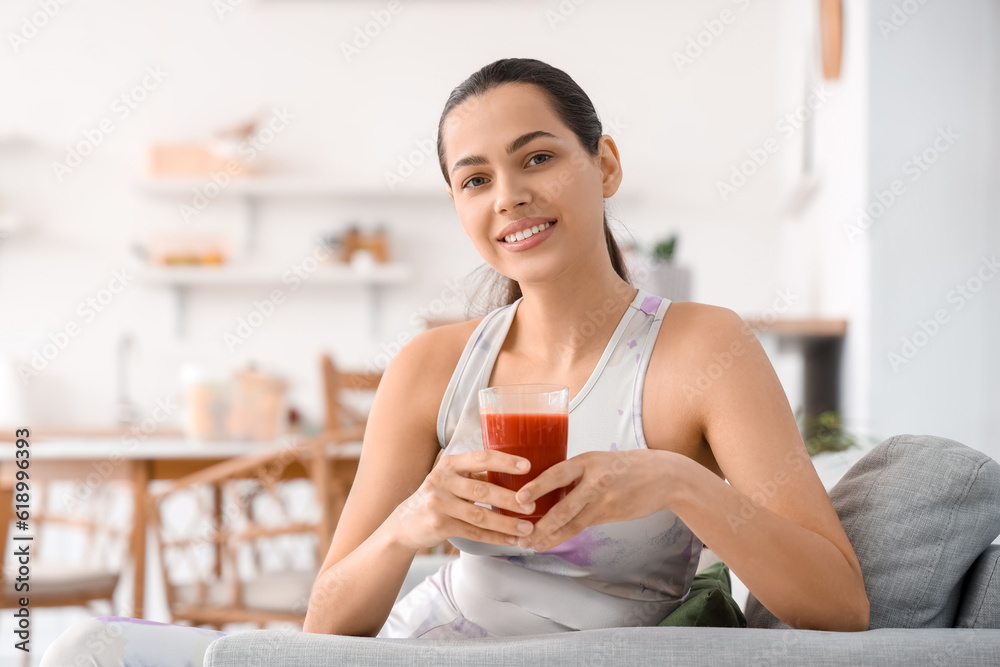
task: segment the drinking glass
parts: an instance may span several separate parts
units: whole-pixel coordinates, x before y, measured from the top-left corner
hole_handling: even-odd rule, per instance
[[[502,451],[528,459],[532,465],[527,473],[517,474],[487,471],[487,481],[516,492],[553,465],[567,458],[569,387],[556,384],[521,384],[491,387],[478,391],[484,449]],[[535,500],[535,510],[530,516],[495,507],[495,511],[507,516],[523,518],[534,523],[566,495],[566,487],[552,491]]]

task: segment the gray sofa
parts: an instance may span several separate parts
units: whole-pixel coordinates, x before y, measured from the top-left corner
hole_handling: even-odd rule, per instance
[[[1000,533],[1000,465],[984,454],[952,440],[926,435],[897,435],[882,442],[856,462],[829,494],[861,563],[871,607],[869,631],[852,633],[795,630],[780,622],[751,595],[745,609],[749,628],[661,627],[616,628],[499,639],[451,640],[359,638],[267,630],[231,634],[210,644],[205,663],[214,667],[357,665],[558,665],[581,667],[613,664],[894,665],[1000,665],[1000,545],[990,545]],[[410,572],[406,586],[412,586],[438,564],[422,561]]]

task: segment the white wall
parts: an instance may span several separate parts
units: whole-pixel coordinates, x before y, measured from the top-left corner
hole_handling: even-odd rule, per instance
[[[170,293],[133,283],[94,322],[81,322],[76,306],[103,287],[144,233],[180,224],[175,202],[143,194],[135,185],[143,176],[146,145],[157,139],[198,139],[263,107],[286,107],[296,118],[261,156],[258,164],[277,173],[302,174],[348,187],[384,188],[383,174],[435,133],[438,116],[449,91],[475,69],[501,56],[534,56],[565,69],[587,90],[621,149],[626,179],[612,211],[634,238],[648,244],[678,230],[679,259],[695,268],[693,300],[725,305],[750,318],[772,305],[780,289],[799,294],[793,313],[851,318],[856,296],[842,272],[855,252],[837,230],[843,217],[862,197],[864,66],[855,31],[849,31],[844,79],[829,86],[830,96],[816,114],[817,159],[826,179],[816,201],[795,220],[783,212],[801,171],[803,130],[782,134],[775,124],[802,105],[808,78],[818,67],[814,14],[805,3],[782,0],[687,2],[588,2],[561,16],[558,9],[573,3],[409,3],[351,63],[340,48],[384,3],[245,2],[221,19],[209,3],[188,1],[131,4],[96,0],[68,4],[23,46],[0,59],[0,83],[8,96],[0,123],[0,197],[32,225],[0,245],[0,345],[15,363],[24,363],[70,321],[86,326],[24,391],[23,420],[33,424],[108,425],[114,417],[114,353],[119,334],[132,331],[138,339],[138,358],[132,373],[133,397],[144,411],[177,389],[177,368],[189,360],[224,373],[250,360],[286,374],[294,383],[293,402],[318,417],[319,380],[315,360],[320,348],[331,349],[342,364],[361,367],[376,362],[398,336],[415,333],[412,316],[449,293],[445,280],[462,277],[480,261],[459,226],[433,157],[418,168],[405,187],[442,193],[439,200],[397,206],[317,200],[273,200],[262,210],[260,263],[285,268],[304,256],[315,233],[339,228],[355,217],[366,223],[388,221],[396,257],[415,266],[415,281],[386,293],[384,325],[378,337],[368,335],[364,294],[342,288],[302,288],[234,354],[222,338],[267,290],[205,289],[191,293],[187,337],[174,336]],[[77,170],[58,183],[50,167],[106,115],[115,119],[115,128]],[[725,203],[716,185],[770,136],[780,149]],[[161,67],[167,78],[123,121],[111,113],[112,100],[140,81],[146,67]],[[219,199],[202,214],[199,224],[227,229],[241,220],[238,202]],[[15,31],[38,7],[30,0],[4,3],[0,27]],[[673,57],[700,36],[708,46],[689,64],[678,67]],[[716,37],[705,32],[725,9],[733,19]],[[848,19],[858,15],[859,0],[848,3]],[[35,144],[19,148],[15,136],[25,136]]]
[[[871,246],[872,314],[872,417],[878,429],[886,433],[927,433],[955,439],[1000,459],[1000,441],[996,434],[996,410],[1000,402],[1000,357],[997,350],[1000,277],[985,282],[975,296],[960,307],[957,297],[948,298],[955,285],[974,277],[983,257],[1000,255],[1000,204],[996,195],[1000,176],[1000,67],[1000,5],[990,0],[926,3],[897,30],[880,30],[878,20],[891,20],[894,2],[878,0],[872,3],[870,107],[870,186],[873,196],[899,178],[907,189],[867,231]],[[932,146],[938,129],[950,127],[960,136],[915,182],[905,168],[911,156]],[[948,319],[932,336],[921,337],[921,322],[932,319],[940,309]],[[915,342],[912,359],[903,355],[903,337]],[[892,352],[906,361],[893,367]]]

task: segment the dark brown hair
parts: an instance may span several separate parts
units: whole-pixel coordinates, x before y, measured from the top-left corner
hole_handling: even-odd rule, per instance
[[[573,131],[582,146],[592,158],[598,155],[599,140],[603,134],[601,122],[589,97],[571,77],[563,71],[539,60],[522,58],[507,58],[490,63],[473,74],[452,91],[445,105],[438,126],[437,149],[440,167],[446,183],[451,184],[444,155],[443,132],[445,120],[450,112],[469,98],[479,98],[500,85],[517,83],[535,85],[544,93],[561,122]],[[523,294],[518,283],[494,270],[488,264],[483,267],[491,274],[480,286],[474,297],[480,297],[485,288],[486,297],[478,308],[473,306],[477,299],[470,299],[470,311],[488,312],[497,307],[512,303]],[[605,209],[604,218],[604,230],[606,243],[613,268],[622,279],[631,284],[622,253],[613,236]]]

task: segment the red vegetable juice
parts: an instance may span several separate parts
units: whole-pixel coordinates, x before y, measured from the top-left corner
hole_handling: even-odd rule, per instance
[[[481,413],[481,418],[484,448],[505,452],[528,459],[531,463],[530,471],[522,475],[487,471],[487,481],[515,492],[553,465],[567,458],[568,414]],[[536,500],[533,514],[525,515],[497,507],[493,509],[503,515],[524,518],[534,523],[566,495],[566,487],[552,491]]]

